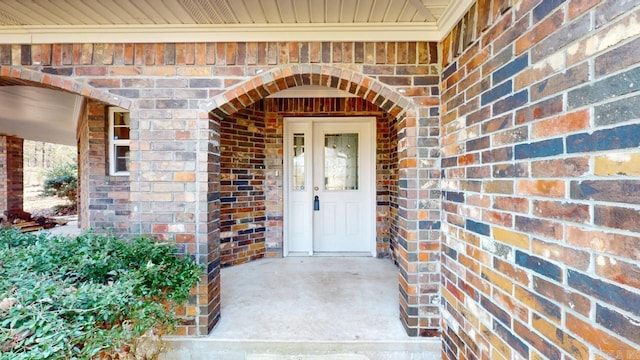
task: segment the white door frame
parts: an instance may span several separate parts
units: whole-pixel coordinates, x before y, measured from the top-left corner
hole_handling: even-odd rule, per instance
[[[313,154],[311,147],[305,147],[305,158],[310,160],[305,161],[305,173],[309,183],[304,192],[304,201],[301,208],[291,209],[290,202],[292,198],[291,189],[293,134],[301,131],[305,132],[305,144],[311,144],[311,131],[315,122],[338,122],[350,123],[357,122],[364,123],[370,126],[371,142],[372,147],[370,157],[371,170],[369,176],[361,180],[370,182],[369,190],[370,206],[364,215],[370,219],[370,239],[369,243],[370,251],[366,254],[376,257],[376,210],[377,206],[376,195],[377,186],[376,177],[377,166],[376,161],[376,118],[371,116],[361,116],[359,117],[287,117],[283,119],[284,124],[283,139],[283,164],[284,168],[283,177],[283,256],[290,256],[303,255],[310,256],[314,255],[313,246],[313,234],[302,240],[306,245],[306,249],[302,251],[290,248],[292,232],[294,232],[294,226],[298,229],[313,228],[313,193],[311,179]],[[290,220],[292,211],[299,211],[304,208],[308,209],[301,223],[293,224]],[[365,255],[362,253],[337,253],[334,255]]]

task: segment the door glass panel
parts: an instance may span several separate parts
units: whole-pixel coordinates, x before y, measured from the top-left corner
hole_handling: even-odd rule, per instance
[[[305,153],[304,134],[297,133],[293,135],[293,170],[292,175],[293,177],[292,182],[293,186],[293,190],[304,190],[305,186]]]
[[[342,134],[325,134],[324,161],[324,182],[325,190],[332,190],[336,191],[349,190],[358,190],[358,133],[344,133]]]

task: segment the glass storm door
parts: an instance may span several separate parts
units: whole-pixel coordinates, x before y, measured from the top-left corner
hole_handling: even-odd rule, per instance
[[[285,124],[286,129],[285,154],[286,160],[285,173],[286,177],[285,242],[285,255],[328,253],[365,253],[375,255],[375,163],[374,158],[375,118],[287,118]]]

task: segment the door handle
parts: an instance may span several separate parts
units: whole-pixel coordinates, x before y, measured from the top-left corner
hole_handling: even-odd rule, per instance
[[[319,211],[320,209],[320,205],[319,196],[316,195],[314,199],[313,205],[314,209],[314,211]]]

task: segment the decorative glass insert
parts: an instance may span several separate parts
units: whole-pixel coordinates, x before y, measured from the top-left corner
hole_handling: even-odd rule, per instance
[[[293,177],[292,182],[293,190],[305,190],[305,151],[304,134],[297,133],[293,135],[293,170],[292,175]]]
[[[333,191],[354,190],[358,189],[358,133],[344,133],[342,134],[325,134],[324,163],[324,182],[325,190]]]

